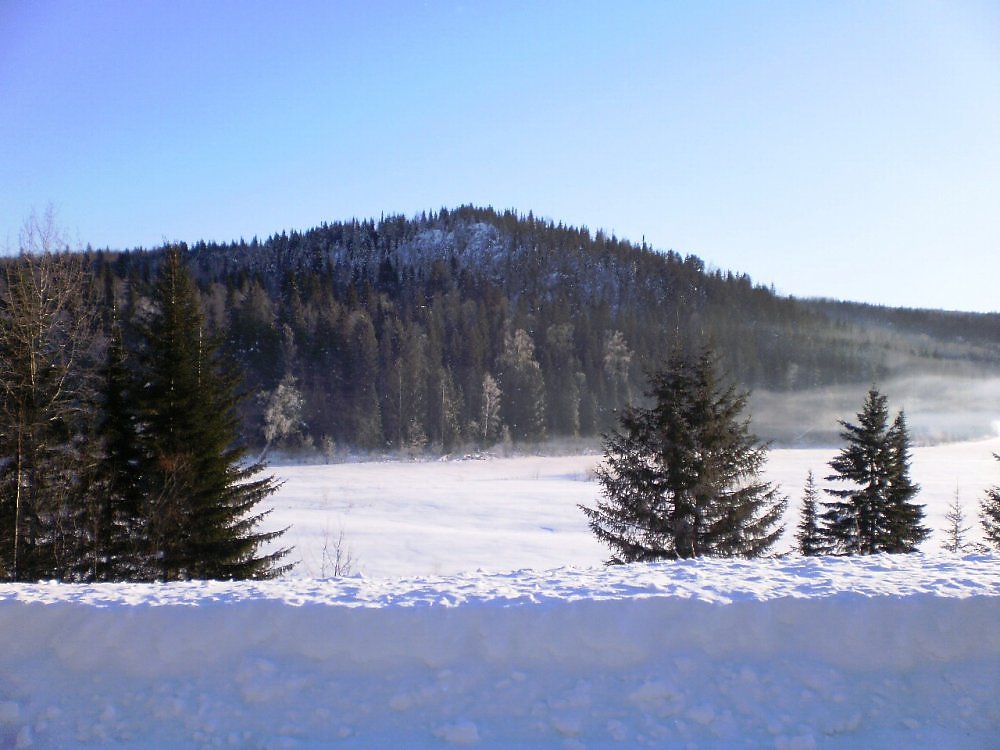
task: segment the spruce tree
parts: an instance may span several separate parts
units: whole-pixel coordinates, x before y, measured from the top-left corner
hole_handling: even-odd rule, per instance
[[[256,530],[269,511],[259,512],[256,506],[278,488],[272,476],[257,477],[264,465],[244,462],[247,451],[239,439],[237,375],[223,363],[216,343],[207,332],[194,284],[182,264],[180,253],[175,248],[166,254],[153,290],[154,313],[144,328],[145,345],[140,364],[142,415],[142,480],[145,499],[143,536],[148,575],[157,580],[271,578],[288,569],[278,563],[289,551],[285,549],[259,556],[260,547],[283,533]]]
[[[966,516],[962,505],[958,488],[956,488],[953,500],[949,505],[944,519],[949,523],[945,530],[945,540],[941,547],[946,551],[955,554],[961,554],[969,551],[974,546],[967,541],[967,535],[972,527],[966,525]]]
[[[841,437],[848,443],[829,464],[835,473],[825,477],[829,481],[845,482],[851,485],[842,489],[825,489],[827,493],[837,499],[823,504],[826,510],[822,515],[823,535],[831,550],[844,554],[872,554],[882,552],[912,552],[930,533],[921,523],[924,507],[911,502],[920,489],[909,477],[909,440],[904,415],[900,412],[890,427],[888,420],[887,398],[872,386],[855,425],[841,419]]]
[[[813,471],[808,472],[802,499],[800,519],[796,534],[797,550],[802,556],[814,556],[824,554],[825,550],[819,524],[818,501],[818,490],[816,486]]]
[[[996,550],[1000,550],[1000,485],[987,489],[986,496],[982,501],[980,508],[980,521],[988,543]],[[1000,461],[1000,454],[994,454],[994,458]]]
[[[910,442],[904,412],[899,411],[888,433],[890,465],[886,512],[887,526],[886,532],[880,541],[881,550],[891,553],[906,553],[916,551],[918,547],[930,534],[930,529],[922,525],[924,506],[912,502],[921,488],[910,479]]]
[[[780,520],[787,503],[775,487],[759,478],[768,452],[749,431],[749,420],[740,418],[748,395],[718,382],[716,358],[708,347],[694,357],[677,347],[663,368],[651,376],[647,395],[652,403],[650,407],[631,406],[621,416],[620,427],[604,437],[604,465],[597,471],[604,497],[594,509],[581,506],[595,535],[613,550],[612,563],[709,556],[728,557],[756,557],[768,552],[783,531]]]
[[[523,329],[518,329],[512,334],[505,335],[505,349],[500,359],[501,365],[502,420],[509,427],[513,438],[518,441],[539,441],[545,439],[546,411],[544,378],[539,364],[535,357],[535,345],[529,333]]]

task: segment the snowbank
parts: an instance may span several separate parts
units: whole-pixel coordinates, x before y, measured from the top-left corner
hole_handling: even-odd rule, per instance
[[[845,560],[705,561],[599,569],[401,579],[290,580],[256,584],[204,582],[173,585],[70,586],[51,584],[0,586],[0,748],[54,747],[431,748],[454,746],[541,748],[728,747],[802,748],[1000,748],[1000,560],[994,557],[945,558],[914,555]]]

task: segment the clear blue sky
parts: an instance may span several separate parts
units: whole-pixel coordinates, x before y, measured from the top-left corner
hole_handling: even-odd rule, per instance
[[[30,211],[52,205],[73,243],[116,248],[159,245],[163,240],[228,240],[312,227],[324,221],[474,204],[508,207],[702,257],[711,266],[743,272],[788,294],[828,296],[883,304],[994,311],[1000,302],[1000,3],[951,0],[782,2],[380,1],[230,3],[177,0],[39,2],[0,0],[0,249],[17,250],[19,229]]]

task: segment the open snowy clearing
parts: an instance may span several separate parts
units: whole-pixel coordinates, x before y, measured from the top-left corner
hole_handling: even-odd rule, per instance
[[[8,646],[0,651],[0,749],[9,748],[441,748],[700,748],[983,750],[1000,746],[1000,557],[938,555],[941,533],[924,545],[930,554],[845,559],[709,560],[604,568],[605,550],[594,542],[576,505],[594,503],[600,490],[590,476],[599,456],[275,467],[285,482],[268,523],[293,526],[288,535],[302,564],[287,579],[263,583],[197,582],[167,585],[0,585],[0,632]],[[999,481],[996,440],[915,449],[913,472],[936,533],[958,484],[971,524],[982,490]],[[822,477],[833,450],[772,451],[769,474],[791,497],[790,528],[807,469]],[[365,576],[325,580],[340,530]]]
[[[368,576],[438,575],[480,570],[495,571],[601,565],[609,552],[593,538],[578,504],[592,506],[600,496],[600,487],[592,475],[602,456],[596,454],[584,456],[497,458],[470,460],[272,466],[270,470],[286,482],[273,500],[274,512],[268,520],[269,528],[291,527],[281,541],[296,548],[291,558],[300,562],[292,576],[315,577],[332,573],[331,558],[343,531],[343,550],[351,550],[357,570]],[[917,448],[913,449],[912,477],[923,488],[916,501],[925,505],[926,523],[934,533],[923,545],[923,552],[940,551],[947,508],[958,490],[966,515],[970,541],[983,539],[976,514],[986,488],[1000,483],[1000,464],[992,456],[1000,451],[1000,438]],[[820,487],[833,485],[822,480],[837,449],[784,449],[771,451],[765,475],[789,497],[785,536],[775,551],[790,551],[806,474],[811,468]]]

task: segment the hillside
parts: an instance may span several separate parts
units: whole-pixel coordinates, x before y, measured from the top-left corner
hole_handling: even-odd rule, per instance
[[[221,245],[200,243],[187,247],[185,258],[196,274],[210,320],[248,376],[246,416],[252,439],[262,443],[262,417],[267,399],[284,377],[293,382],[304,403],[302,424],[286,441],[287,446],[385,451],[434,449],[446,452],[469,442],[492,443],[506,436],[516,442],[568,436],[595,437],[614,423],[615,410],[642,395],[647,370],[656,366],[677,337],[690,346],[711,339],[738,383],[761,393],[802,394],[829,387],[849,389],[917,374],[974,379],[1000,376],[1000,316],[881,308],[831,301],[804,301],[780,296],[743,275],[707,268],[701,259],[628,243],[612,236],[488,208],[464,207],[425,215],[327,224],[311,230]],[[141,314],[145,284],[159,259],[159,251],[94,254],[106,285],[127,317]],[[796,425],[792,431],[764,420],[764,437],[792,438],[819,425]]]

